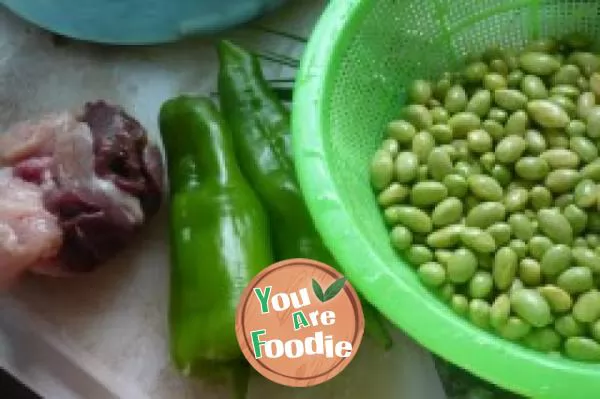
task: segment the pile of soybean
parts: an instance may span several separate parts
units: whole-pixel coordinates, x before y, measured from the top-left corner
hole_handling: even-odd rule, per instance
[[[600,57],[590,51],[590,41],[576,34],[558,40],[548,39],[531,42],[521,51],[494,48],[473,59],[459,72],[445,73],[435,80],[415,80],[407,90],[408,100],[398,119],[389,123],[385,140],[373,156],[370,167],[371,181],[390,231],[391,243],[406,261],[414,266],[423,284],[434,289],[453,310],[480,327],[539,351],[560,352],[579,361],[600,362],[600,160],[597,153],[600,140]]]

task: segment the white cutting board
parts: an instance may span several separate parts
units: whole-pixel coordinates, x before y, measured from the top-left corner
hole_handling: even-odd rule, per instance
[[[55,280],[39,277],[28,278],[0,301],[0,364],[16,374],[46,398],[68,399],[73,398],[177,399],[202,397],[208,399],[230,397],[226,387],[212,387],[180,377],[171,366],[168,355],[166,321],[168,291],[167,222],[164,209],[126,252],[94,274],[68,280]],[[137,117],[153,136],[157,137],[157,115],[161,102],[181,92],[209,93],[215,89],[217,65],[214,51],[208,43],[198,40],[157,47],[137,48],[113,48],[80,43],[55,44],[51,36],[27,24],[0,8],[0,131],[17,121],[100,98],[120,104]],[[249,398],[364,398],[443,399],[444,395],[430,355],[395,330],[395,348],[386,354],[366,340],[349,368],[329,383],[310,389],[286,389],[257,376],[251,380]],[[294,1],[264,22],[270,26],[307,36],[326,2],[321,0]],[[248,47],[267,49],[274,52],[299,56],[302,45],[273,36],[240,31],[229,35]],[[266,65],[269,77],[291,77],[291,71],[272,64]]]

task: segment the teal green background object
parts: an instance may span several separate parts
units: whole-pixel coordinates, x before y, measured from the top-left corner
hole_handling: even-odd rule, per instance
[[[542,354],[488,333],[456,315],[421,284],[414,270],[398,256],[389,243],[388,233],[369,182],[368,169],[369,161],[383,139],[385,124],[398,115],[405,98],[406,83],[418,78],[431,78],[446,70],[457,68],[465,55],[477,53],[492,45],[520,48],[528,40],[539,37],[558,36],[575,31],[600,39],[600,1],[507,0],[467,1],[439,0],[332,0],[319,22],[306,50],[295,88],[293,112],[294,149],[298,174],[305,198],[318,228],[346,275],[368,300],[413,338],[432,352],[495,384],[529,397],[559,399],[596,398],[600,389],[600,366],[571,361],[558,355]]]
[[[140,45],[173,42],[189,35],[214,33],[254,19],[282,4],[286,0],[55,0],[0,0],[0,5],[4,5],[16,14],[32,23],[55,33],[72,38],[88,41],[109,44]]]

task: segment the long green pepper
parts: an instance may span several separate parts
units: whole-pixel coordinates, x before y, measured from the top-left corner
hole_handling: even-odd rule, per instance
[[[245,396],[248,369],[236,339],[235,326],[236,307],[241,294],[252,278],[273,261],[267,216],[260,201],[238,167],[234,153],[231,135],[222,117],[211,100],[199,97],[181,96],[167,101],[161,108],[159,120],[161,134],[166,151],[170,184],[170,242],[171,270],[169,318],[171,355],[177,368],[185,374],[203,377],[215,377],[219,379],[233,373],[234,386],[240,398]]]
[[[323,243],[306,208],[296,176],[292,154],[289,112],[275,94],[265,79],[258,59],[251,54],[228,41],[221,41],[218,46],[220,65],[218,82],[221,110],[230,125],[234,139],[234,145],[237,158],[243,172],[256,191],[267,211],[270,219],[274,253],[277,260],[296,258],[304,258],[313,259],[337,267],[334,259]],[[380,314],[369,304],[363,300],[362,305],[366,323],[366,332],[386,348],[392,346],[391,338],[384,326]]]

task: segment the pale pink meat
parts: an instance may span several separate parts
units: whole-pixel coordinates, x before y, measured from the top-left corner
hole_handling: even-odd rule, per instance
[[[57,218],[46,210],[43,203],[43,193],[40,187],[17,178],[6,176],[0,176],[0,287],[9,284],[26,269],[37,263],[42,263],[51,259],[57,255],[62,243],[62,231],[59,226]]]

